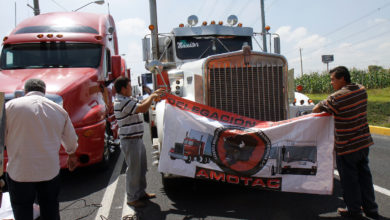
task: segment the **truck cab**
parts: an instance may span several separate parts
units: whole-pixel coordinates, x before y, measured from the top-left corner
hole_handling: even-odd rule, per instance
[[[126,65],[123,58],[118,55],[118,44],[115,23],[111,15],[76,12],[56,12],[43,14],[26,19],[16,26],[14,30],[3,39],[0,63],[0,91],[5,93],[6,102],[24,94],[23,89],[25,81],[31,78],[38,78],[46,82],[46,97],[62,106],[68,113],[78,136],[79,147],[76,153],[82,166],[100,163],[107,164],[112,148],[116,142],[118,127],[113,112],[113,98],[114,94],[112,81],[120,75],[126,75]],[[61,168],[66,168],[66,154],[62,147],[60,153]]]
[[[158,65],[150,57],[150,38],[143,38],[144,52],[144,58],[146,65],[154,74],[154,89],[165,87],[173,94],[190,100],[226,111],[262,121],[280,121],[306,113],[312,108],[313,104],[295,104],[294,80],[293,75],[288,73],[288,63],[285,57],[280,54],[280,40],[277,34],[268,33],[265,35],[274,37],[274,52],[253,51],[253,44],[261,33],[255,33],[251,27],[244,27],[238,20],[236,16],[229,16],[226,26],[221,22],[210,21],[197,25],[198,18],[192,15],[188,19],[188,25],[181,24],[169,33],[159,34],[158,47],[160,52]],[[156,104],[156,119],[157,135],[153,138],[158,138],[157,145],[161,145],[163,137],[162,133],[164,109],[162,104]],[[159,152],[161,147],[157,146]]]

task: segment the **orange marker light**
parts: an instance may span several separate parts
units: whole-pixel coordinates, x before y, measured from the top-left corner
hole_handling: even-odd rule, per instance
[[[207,22],[205,21],[201,24],[204,26],[208,25],[207,24]]]
[[[37,38],[41,38],[45,35],[42,34],[39,34],[38,33]]]
[[[236,26],[241,27],[242,27],[242,23],[240,23]]]
[[[216,23],[214,20],[213,21],[212,20],[210,24],[215,25]]]
[[[47,34],[48,39],[49,38],[52,38],[53,36],[53,34]]]
[[[98,35],[94,37],[96,38],[94,39],[98,40],[102,40],[102,36]]]
[[[153,31],[155,27],[153,26],[155,25],[149,25],[149,30],[152,31]]]
[[[64,36],[61,34],[57,34],[56,37],[58,38],[62,38]]]
[[[265,26],[265,30],[268,31],[270,30],[270,26],[266,25],[268,26]]]
[[[7,36],[3,38],[3,41],[5,41],[9,38]]]
[[[223,21],[219,21],[218,25],[219,23],[219,25],[223,25]]]
[[[184,24],[182,23],[180,24],[179,25],[180,28],[184,27]]]
[[[300,92],[303,90],[303,86],[302,85],[298,85],[296,88],[297,91]]]

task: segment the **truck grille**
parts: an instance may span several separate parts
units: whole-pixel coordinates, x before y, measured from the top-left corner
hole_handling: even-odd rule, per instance
[[[262,63],[247,65],[238,65],[225,62],[224,63],[208,65],[208,104],[213,107],[229,112],[263,121],[278,121],[286,119],[286,110],[284,90],[283,69],[283,64],[266,64]]]

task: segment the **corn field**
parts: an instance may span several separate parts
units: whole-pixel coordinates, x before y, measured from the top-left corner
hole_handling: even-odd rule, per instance
[[[390,69],[384,69],[378,66],[369,66],[367,70],[350,69],[351,79],[352,83],[357,83],[363,85],[368,89],[376,89],[390,87]],[[295,79],[295,85],[302,85],[303,87],[302,93],[330,93],[334,91],[330,83],[330,74],[326,72],[319,74],[318,71],[310,74],[306,74],[300,77]]]

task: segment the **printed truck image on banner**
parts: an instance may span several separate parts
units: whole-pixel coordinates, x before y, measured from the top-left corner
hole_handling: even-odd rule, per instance
[[[334,139],[332,118],[327,114],[312,114],[278,122],[264,122],[223,111],[171,95],[167,95],[166,100],[157,105],[165,105],[164,126],[164,137],[158,171],[182,176],[226,183],[237,184],[249,187],[289,192],[294,192],[318,194],[331,194],[333,189],[333,145]]]

